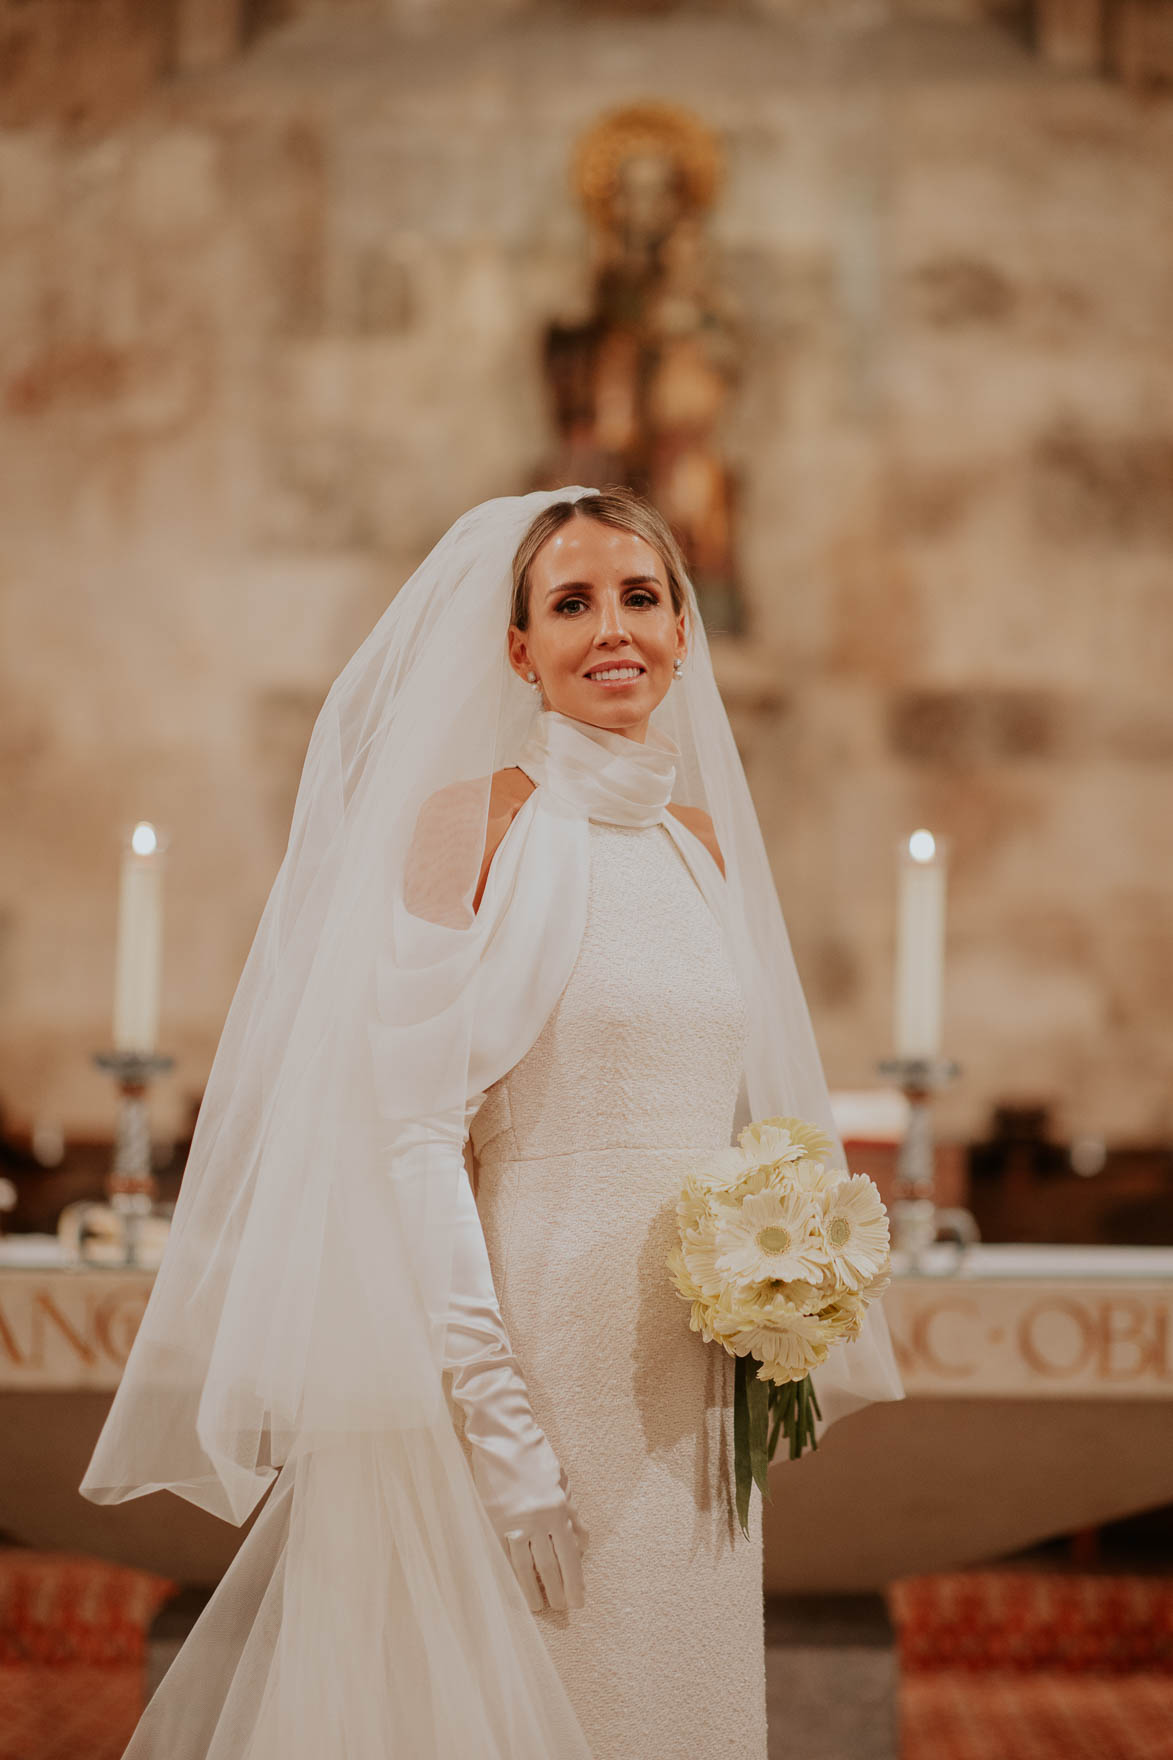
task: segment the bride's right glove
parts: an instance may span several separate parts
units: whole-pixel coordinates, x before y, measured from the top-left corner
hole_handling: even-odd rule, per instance
[[[531,1612],[542,1611],[542,1584],[553,1609],[583,1606],[581,1552],[588,1538],[570,1498],[567,1479],[544,1432],[537,1424],[500,1312],[479,1212],[466,1171],[460,1178],[444,1368],[453,1371],[452,1392],[463,1413],[465,1436],[472,1449],[474,1481],[493,1526],[506,1547]]]

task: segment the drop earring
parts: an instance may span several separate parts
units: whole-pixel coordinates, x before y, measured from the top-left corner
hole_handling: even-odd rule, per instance
[[[674,661],[674,678],[680,678],[683,670],[683,657],[677,657]]]

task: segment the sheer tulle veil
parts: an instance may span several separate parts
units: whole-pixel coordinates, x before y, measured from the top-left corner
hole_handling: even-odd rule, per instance
[[[506,660],[512,557],[532,518],[549,504],[594,493],[578,487],[485,501],[458,518],[411,575],[331,687],[311,734],[286,850],[231,1005],[202,1102],[166,1254],[81,1492],[109,1504],[166,1488],[232,1523],[244,1523],[273,1488],[242,1548],[140,1724],[127,1760],[279,1760],[326,1753],[433,1760],[472,1753],[509,1760],[587,1760],[587,1748],[505,1555],[482,1510],[450,1416],[441,1369],[468,1096],[506,1072],[528,1048],[508,998],[546,975],[504,968],[505,926],[540,895],[545,830],[532,813],[507,834],[478,913],[471,910],[484,844],[491,772],[514,762],[540,705]],[[841,1153],[816,1044],[753,804],[716,681],[692,586],[683,582],[692,618],[685,667],[652,719],[680,748],[674,799],[710,812],[726,864],[726,930],[751,1020],[742,1103],[745,1118],[792,1112],[820,1123]],[[872,1305],[859,1339],[838,1349],[815,1375],[822,1429],[868,1401],[903,1395],[881,1306]],[[443,790],[444,813],[423,851],[413,837],[421,805]]]

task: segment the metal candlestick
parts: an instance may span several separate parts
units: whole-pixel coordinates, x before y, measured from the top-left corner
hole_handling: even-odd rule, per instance
[[[878,1062],[879,1073],[896,1080],[909,1103],[908,1119],[899,1155],[895,1198],[890,1208],[893,1256],[902,1258],[908,1270],[924,1273],[934,1268],[928,1262],[928,1249],[943,1238],[954,1238],[958,1250],[952,1262],[943,1269],[957,1270],[966,1247],[980,1240],[980,1230],[972,1213],[964,1207],[939,1207],[934,1197],[934,1140],[932,1118],[932,1096],[960,1074],[960,1064],[950,1059],[919,1057],[894,1057]]]
[[[105,1225],[105,1249],[100,1258],[108,1265],[110,1223],[127,1267],[145,1263],[141,1251],[142,1222],[149,1217],[169,1218],[174,1206],[158,1206],[158,1186],[152,1169],[150,1125],[146,1096],[151,1079],[173,1067],[174,1058],[153,1054],[116,1051],[96,1054],[93,1061],[115,1077],[119,1099],[112,1164],[105,1180],[106,1205],[86,1205],[77,1218],[77,1249],[81,1259],[98,1256],[87,1252],[87,1243],[101,1237],[101,1230],[87,1236],[86,1217],[98,1222],[97,1211]]]

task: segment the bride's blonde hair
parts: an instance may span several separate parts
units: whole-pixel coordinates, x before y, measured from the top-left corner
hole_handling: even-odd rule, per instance
[[[674,612],[679,613],[686,605],[682,582],[686,572],[684,557],[665,519],[648,501],[626,486],[611,485],[591,495],[553,503],[535,517],[519,544],[513,560],[513,588],[510,622],[522,631],[528,627],[530,572],[534,559],[546,540],[572,518],[585,517],[639,536],[655,549],[664,562]]]

